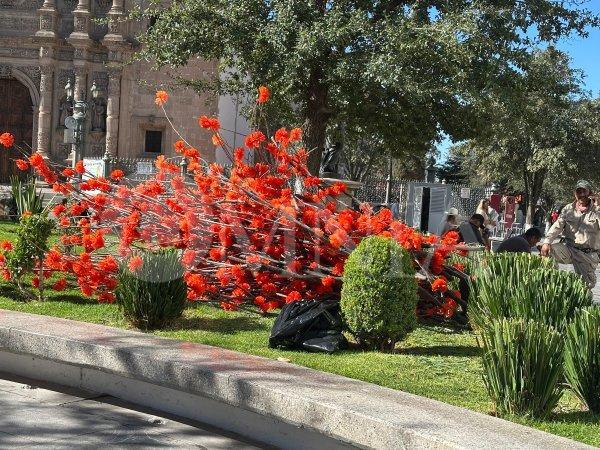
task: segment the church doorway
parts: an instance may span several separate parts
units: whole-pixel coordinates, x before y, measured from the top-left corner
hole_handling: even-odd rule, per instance
[[[0,79],[0,123],[0,132],[8,132],[14,135],[15,139],[15,146],[10,149],[0,149],[0,183],[3,184],[9,183],[11,175],[19,175],[20,178],[24,178],[26,174],[16,168],[14,160],[23,157],[21,151],[25,151],[29,155],[31,152],[33,125],[33,105],[30,93],[27,87],[17,80],[12,78]]]

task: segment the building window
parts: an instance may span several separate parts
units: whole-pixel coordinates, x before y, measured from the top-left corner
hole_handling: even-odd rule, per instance
[[[145,130],[145,140],[144,151],[147,153],[162,153],[162,131],[154,130]]]

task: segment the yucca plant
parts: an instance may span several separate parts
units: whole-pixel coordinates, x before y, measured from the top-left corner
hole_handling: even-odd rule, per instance
[[[27,211],[35,215],[40,214],[43,210],[43,201],[44,197],[41,191],[36,189],[35,179],[30,177],[25,181],[20,180],[17,176],[13,176],[10,178],[11,184],[11,192],[17,207],[18,214],[20,216]]]
[[[136,268],[133,272],[127,264],[121,265],[118,277],[118,284],[116,290],[116,299],[126,319],[139,328],[144,329],[152,329],[161,328],[170,320],[180,317],[185,307],[187,294],[187,287],[183,278],[184,270],[179,252],[175,249],[163,249],[156,251],[146,251],[140,252],[135,256],[141,258],[141,266]]]
[[[524,278],[534,270],[553,267],[553,261],[548,258],[542,258],[527,254],[503,253],[482,258],[478,265],[470,267],[472,271],[471,292],[469,299],[469,319],[475,328],[482,328],[487,320],[503,317],[512,317],[512,298],[517,288],[523,284]]]
[[[592,298],[586,285],[580,276],[572,272],[568,272],[555,269],[536,269],[527,274],[514,290],[514,294],[507,298],[509,306],[508,317],[514,317],[535,320],[552,326],[562,332],[567,324],[572,320],[576,311],[581,308],[591,305]]]
[[[483,349],[484,382],[488,393],[495,404],[497,413],[501,415],[520,414],[535,417],[545,417],[555,408],[563,392],[559,382],[563,374],[563,339],[560,333],[545,324],[519,319],[502,319],[491,320],[480,334],[480,343]]]
[[[580,399],[595,413],[600,413],[600,307],[594,306],[577,311],[573,321],[566,327],[565,359],[564,364],[566,378],[571,388]]]

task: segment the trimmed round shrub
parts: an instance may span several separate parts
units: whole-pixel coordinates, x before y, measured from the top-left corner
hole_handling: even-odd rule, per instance
[[[527,320],[534,319],[561,329],[572,317],[576,309],[591,304],[591,298],[587,289],[580,276],[573,273],[553,269],[553,260],[527,254],[516,254],[507,253],[491,256],[474,270],[471,286],[473,294],[470,298],[469,311],[469,318],[474,327],[478,329],[485,327],[485,322],[493,319],[517,317]]]
[[[163,327],[166,322],[180,317],[185,307],[187,295],[187,287],[183,277],[184,271],[178,250],[172,249],[162,249],[155,252],[140,252],[137,256],[141,258],[141,265],[133,272],[127,264],[121,265],[118,276],[118,284],[116,290],[116,300],[123,313],[125,318],[138,328],[145,329],[154,329]]]
[[[566,327],[565,372],[566,378],[571,388],[580,399],[588,406],[589,410],[595,413],[600,413],[600,307],[588,307],[577,312],[572,323]]]
[[[417,285],[415,273],[410,254],[391,238],[373,236],[363,240],[350,255],[345,264],[341,298],[341,310],[347,326],[362,347],[387,351],[393,350],[397,342],[405,338],[416,326]]]
[[[555,408],[562,394],[559,382],[563,374],[563,336],[553,328],[541,323],[519,319],[503,319],[491,320],[481,334],[482,357],[485,386],[489,395],[495,404],[496,410],[500,415],[521,414],[536,417],[545,417]]]

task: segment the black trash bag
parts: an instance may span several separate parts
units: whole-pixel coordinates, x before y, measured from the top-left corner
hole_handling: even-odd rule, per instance
[[[342,334],[343,324],[340,309],[339,302],[335,300],[318,301],[314,300],[304,300],[286,304],[282,309],[273,326],[269,340],[269,347],[274,348],[301,349],[310,351],[331,353],[347,347],[348,343],[346,339]]]

